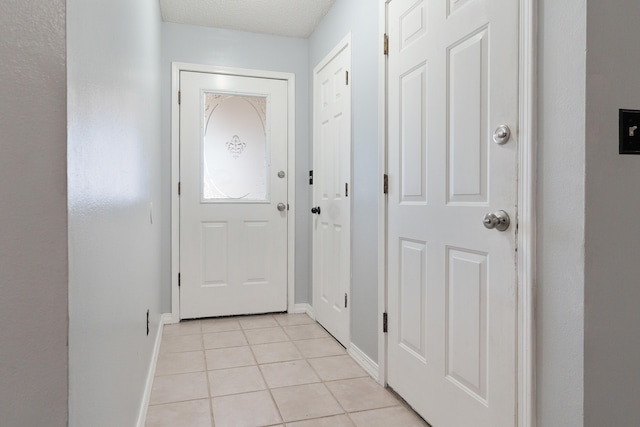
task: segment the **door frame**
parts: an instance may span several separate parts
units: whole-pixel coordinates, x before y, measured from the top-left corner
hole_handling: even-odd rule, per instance
[[[537,103],[536,99],[537,89],[537,14],[538,0],[519,0],[519,91],[518,95],[519,113],[519,141],[517,175],[517,249],[517,333],[517,427],[536,427],[536,398],[535,394],[536,360],[535,334],[536,330],[535,302],[536,282],[536,209]],[[378,160],[380,196],[378,200],[378,326],[378,383],[387,386],[387,335],[382,330],[383,314],[387,312],[388,302],[387,261],[387,197],[383,194],[384,176],[388,171],[387,148],[387,57],[383,54],[384,40],[388,25],[387,6],[391,0],[379,0],[379,95]]]
[[[180,175],[180,111],[179,104],[180,72],[184,71],[219,74],[248,77],[283,80],[287,82],[287,117],[288,121],[287,132],[288,137],[287,156],[287,195],[289,207],[287,218],[287,312],[294,313],[295,302],[295,179],[295,74],[291,73],[249,69],[190,63],[172,62],[171,122],[171,293],[171,319],[168,323],[178,323],[180,319],[180,295],[178,283],[178,276],[180,269],[180,206],[178,192],[178,186]]]
[[[311,149],[312,155],[315,155],[315,147],[318,142],[318,135],[319,129],[316,128],[316,120],[318,112],[316,110],[316,101],[319,96],[316,85],[318,72],[331,63],[332,60],[344,50],[349,49],[349,72],[352,76],[352,35],[349,31],[314,67],[313,70],[311,94],[312,92],[312,144]],[[349,80],[349,124],[350,128],[349,143],[350,158],[349,167],[349,184],[351,187],[351,194],[353,190],[353,98],[351,81],[351,77]],[[349,259],[349,269],[348,298],[351,301],[352,289],[352,272],[353,268],[352,255],[352,246],[350,242]],[[314,256],[313,252],[314,240],[314,234],[312,230],[312,238],[311,242],[312,254],[311,272],[312,278],[312,297],[316,294],[316,284],[314,278]],[[348,308],[347,329],[347,338],[345,344],[346,349],[351,347],[351,308],[350,304]],[[349,214],[349,238],[351,243],[353,235],[352,229],[353,219],[353,199],[352,195],[348,199],[350,216]],[[311,191],[312,206],[316,206],[314,198],[315,186]],[[313,307],[315,312],[315,299],[312,298]],[[314,158],[312,161],[312,169],[316,169],[313,165]]]

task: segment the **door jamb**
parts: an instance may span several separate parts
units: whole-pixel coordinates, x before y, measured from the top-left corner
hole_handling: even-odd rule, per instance
[[[518,283],[517,302],[518,315],[517,364],[517,417],[516,422],[518,427],[536,427],[536,370],[536,351],[535,340],[536,328],[535,303],[536,281],[536,202],[537,104],[536,100],[537,86],[536,56],[537,50],[537,10],[538,0],[519,0],[519,127],[517,221],[517,279]],[[387,385],[387,334],[382,332],[382,318],[387,309],[387,198],[383,193],[383,177],[387,170],[387,58],[383,53],[383,41],[387,28],[387,5],[391,0],[379,0],[379,84],[379,186],[381,195],[378,200],[378,267],[378,355],[379,383]]]
[[[287,177],[287,195],[289,208],[287,218],[288,235],[287,242],[287,311],[293,314],[295,302],[295,180],[295,74],[291,73],[218,66],[177,62],[172,62],[171,122],[171,251],[171,319],[168,323],[178,323],[180,319],[180,296],[178,284],[178,277],[180,265],[179,241],[180,237],[179,226],[180,216],[180,208],[178,192],[178,185],[180,178],[180,110],[178,102],[178,93],[180,89],[180,72],[185,71],[221,74],[281,80],[287,81],[288,110],[287,115],[288,123],[287,132],[288,136],[287,159],[288,172]]]

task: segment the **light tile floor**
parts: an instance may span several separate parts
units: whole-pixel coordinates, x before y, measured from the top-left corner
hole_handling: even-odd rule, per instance
[[[187,321],[165,326],[146,421],[146,427],[230,427],[264,427],[269,426],[314,427],[424,427],[428,425],[403,404],[394,394],[380,386],[348,356],[344,348],[319,325],[305,314],[273,314]]]

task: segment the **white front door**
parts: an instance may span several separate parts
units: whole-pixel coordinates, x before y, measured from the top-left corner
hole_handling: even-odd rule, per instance
[[[287,82],[283,80],[180,71],[180,318],[192,318],[283,311],[287,308]]]
[[[388,384],[435,427],[507,427],[516,425],[517,383],[517,344],[516,221],[518,100],[518,2],[513,0],[391,0],[388,6],[389,57],[388,66]],[[483,216],[503,210],[511,217],[512,225],[505,231],[485,228]],[[507,125],[513,133],[509,141],[500,146],[492,138],[499,125]]]
[[[351,95],[349,78],[351,57],[350,40],[349,36],[335,48],[314,70],[314,81],[313,206],[313,304],[316,320],[346,347],[349,341],[349,296],[351,273],[350,239],[351,161]]]

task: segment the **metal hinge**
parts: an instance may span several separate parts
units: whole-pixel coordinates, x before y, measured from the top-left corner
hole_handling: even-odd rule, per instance
[[[388,316],[386,312],[384,312],[383,315],[383,333],[387,333],[388,331]]]
[[[345,71],[345,81],[346,85],[349,85],[349,71],[347,71],[349,70]]]
[[[348,304],[348,297],[347,293],[345,293],[344,298],[344,307],[347,308]]]
[[[385,56],[388,55],[389,45],[389,39],[387,34],[385,32],[384,37],[383,48],[383,52]]]
[[[345,183],[345,197],[348,197],[349,193],[349,184],[347,183]]]
[[[178,273],[178,285],[180,288],[181,284],[181,275],[182,274]]]
[[[388,194],[389,188],[388,179],[388,175],[386,174],[384,174],[383,181],[383,192],[384,194]]]
[[[181,182],[179,182],[178,185],[178,195],[181,195]]]
[[[313,170],[310,170],[309,173],[309,185],[313,185]]]
[[[181,91],[178,91],[178,103],[180,106],[181,102]]]

